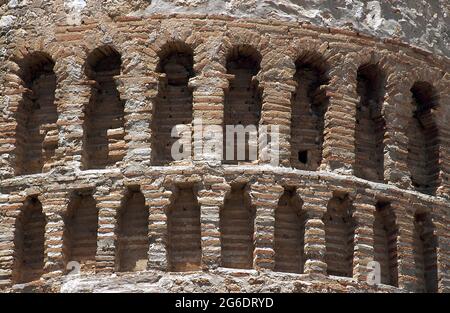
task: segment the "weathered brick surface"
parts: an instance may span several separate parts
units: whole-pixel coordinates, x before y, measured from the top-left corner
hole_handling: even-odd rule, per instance
[[[382,41],[349,31],[340,31],[295,23],[200,16],[152,16],[147,18],[85,19],[83,25],[73,26],[60,22],[50,28],[31,27],[21,36],[14,34],[1,40],[0,110],[0,289],[7,291],[98,291],[117,286],[117,290],[179,291],[450,291],[449,263],[450,137],[449,115],[450,62],[445,57],[429,54],[393,41]],[[194,160],[171,162],[165,157],[168,126],[179,123],[190,125],[194,117],[202,117],[205,124],[222,126],[223,121],[236,121],[240,116],[244,124],[280,125],[280,166],[275,167],[262,157],[253,164],[232,165],[206,161],[201,150],[193,149]],[[373,260],[381,262],[382,282],[395,287],[367,285],[368,263]],[[81,278],[66,277],[68,261],[82,261]],[[247,67],[256,57],[260,70],[253,74]],[[121,68],[109,67],[115,64],[109,56],[120,55]],[[382,72],[383,80],[372,74],[375,65]],[[99,72],[99,62],[107,62],[108,67]],[[237,105],[242,99],[248,99],[246,108]],[[238,57],[241,63],[228,63]]]

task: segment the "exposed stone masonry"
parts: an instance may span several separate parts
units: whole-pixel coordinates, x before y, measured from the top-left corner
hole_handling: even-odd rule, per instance
[[[59,23],[51,33],[39,28],[30,29],[27,38],[4,43],[7,58],[1,58],[0,191],[0,289],[7,291],[91,291],[99,290],[218,291],[449,291],[448,237],[449,183],[450,166],[449,91],[450,81],[448,60],[392,40],[381,41],[355,32],[296,23],[199,16],[154,16],[147,18],[121,16],[112,21],[86,19],[79,27]],[[202,117],[205,125],[237,124],[236,116],[242,117],[242,124],[280,125],[280,166],[272,166],[261,152],[268,147],[258,144],[259,159],[251,165],[207,162],[201,150],[193,149],[194,160],[173,163],[168,157],[167,142],[171,125],[182,123],[191,127],[193,118]],[[371,286],[365,282],[369,273],[368,262],[380,261],[383,285]],[[81,261],[81,276],[67,276],[69,261]],[[54,114],[33,115],[33,111],[21,109],[26,104]],[[27,151],[38,151],[39,160],[31,162]],[[245,115],[238,112],[247,98]],[[40,136],[25,136],[26,132],[38,132]],[[360,167],[369,162],[372,172]],[[245,65],[251,60],[260,67]]]

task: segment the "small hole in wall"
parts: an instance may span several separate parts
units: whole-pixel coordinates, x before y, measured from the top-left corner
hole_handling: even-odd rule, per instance
[[[299,162],[304,163],[302,164],[307,164],[308,160],[308,151],[306,150],[302,150],[298,152],[298,158]]]

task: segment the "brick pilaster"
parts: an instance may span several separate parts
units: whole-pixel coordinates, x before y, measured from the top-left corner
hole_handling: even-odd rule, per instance
[[[259,134],[258,150],[260,163],[265,164],[271,163],[272,159],[270,154],[278,155],[279,161],[279,165],[285,166],[289,166],[291,154],[290,147],[291,108],[291,102],[292,94],[295,90],[294,82],[289,80],[285,82],[276,82],[266,81],[262,82],[260,87],[263,89],[262,98],[262,108],[260,125],[271,126],[279,126],[278,138],[279,142],[276,146],[265,138],[275,139],[276,134],[272,133],[275,130],[268,128],[269,136],[260,128]],[[268,145],[263,145],[266,141]]]
[[[275,210],[279,200],[284,190],[281,186],[275,185],[261,180],[256,183],[250,185],[251,204],[256,208],[254,230],[254,246],[253,263],[254,269],[261,270],[273,270],[275,262],[274,261],[274,242],[275,220]]]
[[[448,247],[450,246],[450,235],[448,231],[449,219],[448,214],[446,214],[450,208],[449,204],[444,204],[440,205],[435,205],[432,215],[432,218],[435,229],[435,234],[437,238],[437,250],[438,292],[445,293],[450,293],[450,259]]]
[[[156,182],[149,182],[141,187],[142,192],[146,200],[146,204],[149,208],[149,230],[150,244],[148,252],[148,268],[150,269],[167,270],[168,266],[167,243],[168,238],[167,210],[171,202],[172,190],[165,190],[161,185]]]
[[[0,267],[0,289],[12,287],[14,276],[14,266],[15,248],[14,244],[15,230],[15,226],[16,220],[20,213],[23,204],[19,200],[18,198],[7,195],[2,195],[0,198]]]
[[[224,90],[228,88],[228,80],[220,73],[206,73],[206,75],[201,77],[196,77],[190,80],[189,86],[193,89],[193,118],[195,123],[201,121],[201,126],[194,124],[193,133],[193,154],[195,163],[199,163],[206,162],[212,165],[219,165],[223,156],[223,143],[224,133],[220,137],[219,129],[221,132],[224,118]],[[208,147],[217,147],[218,149],[210,152]]]
[[[98,211],[98,230],[97,241],[96,264],[96,272],[113,272],[115,268],[116,239],[117,217],[117,213],[121,206],[121,202],[123,198],[123,194],[122,190],[114,190],[107,188],[97,188],[93,196],[95,200]]]
[[[44,214],[46,215],[47,221],[45,235],[45,240],[46,256],[44,270],[47,278],[59,276],[65,272],[65,262],[63,252],[63,239],[64,227],[65,227],[63,218],[67,209],[69,198],[67,192],[54,192],[42,194],[39,198],[42,204]]]
[[[383,113],[386,123],[386,127],[384,143],[385,149],[385,157],[384,161],[385,167],[385,180],[389,183],[393,184],[401,188],[409,188],[411,184],[410,174],[408,168],[407,162],[408,154],[408,145],[407,128],[413,115],[413,107],[411,104],[411,98],[409,93],[412,83],[408,80],[404,80],[409,74],[399,69],[395,73],[391,74],[387,79],[385,104]]]
[[[309,274],[326,274],[327,268],[325,261],[325,254],[326,250],[325,239],[325,226],[322,219],[323,215],[326,211],[327,204],[332,195],[331,193],[320,188],[320,186],[316,193],[313,186],[309,187],[301,187],[297,189],[297,193],[304,202],[302,207],[306,214],[304,246],[305,263],[304,268],[304,273]]]
[[[374,260],[374,232],[373,230],[375,218],[375,206],[374,199],[368,195],[361,192],[358,194],[353,202],[354,209],[353,218],[355,223],[354,240],[353,271],[353,277],[362,282],[366,282],[369,271],[368,266],[367,268],[368,263]]]
[[[407,199],[399,199],[391,203],[391,206],[394,211],[396,218],[396,223],[398,226],[397,249],[398,263],[398,284],[399,288],[405,289],[410,291],[414,291],[418,290],[414,257],[414,214],[411,209],[407,209],[409,206]]]
[[[119,86],[118,89],[121,95],[121,98],[125,100],[124,118],[125,120],[125,140],[127,147],[127,152],[124,161],[124,165],[127,175],[135,175],[137,170],[149,167],[151,162],[151,142],[152,138],[151,129],[152,116],[158,89],[159,76],[155,73],[147,76],[137,73],[136,75],[130,74],[116,77]]]
[[[221,265],[221,251],[220,222],[220,211],[224,204],[226,192],[230,190],[230,186],[226,184],[224,178],[217,176],[209,175],[204,177],[203,187],[198,194],[199,199],[198,200],[201,207],[201,235],[202,257],[202,267],[205,269],[214,269]]]
[[[356,88],[355,75],[357,66],[354,62],[336,57],[333,64],[330,65],[330,82],[326,90],[326,94],[329,98],[328,110],[325,114],[325,118],[323,151],[322,168],[342,174],[347,174],[349,175],[353,173],[353,166],[355,159],[355,136],[356,96]]]

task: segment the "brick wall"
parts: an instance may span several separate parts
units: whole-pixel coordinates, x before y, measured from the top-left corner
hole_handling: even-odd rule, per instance
[[[292,23],[197,16],[184,17],[155,16],[148,18],[119,17],[113,21],[86,20],[82,26],[56,25],[52,37],[42,29],[31,29],[27,37],[6,46],[8,58],[1,63],[0,171],[0,287],[7,290],[58,290],[64,279],[68,260],[80,259],[82,274],[93,278],[117,272],[165,273],[169,271],[192,271],[222,275],[221,268],[252,269],[270,278],[273,272],[296,272],[299,280],[315,277],[330,288],[347,276],[346,284],[353,284],[357,290],[373,290],[366,283],[369,261],[377,260],[381,262],[383,284],[398,285],[399,290],[448,292],[448,229],[450,152],[448,60],[392,40],[382,41],[350,32]],[[180,122],[190,126],[194,117],[203,117],[205,125],[222,125],[241,117],[243,124],[280,125],[280,167],[269,166],[261,153],[266,147],[258,145],[260,159],[250,166],[205,162],[203,152],[193,149],[194,159],[179,163],[166,159],[169,126]],[[33,258],[32,266],[24,266],[24,256]],[[37,242],[35,250],[28,252],[27,242]],[[227,283],[229,290],[244,288]],[[249,58],[260,66],[248,66]],[[370,163],[371,172],[361,166]],[[39,156],[37,163],[29,156]]]

